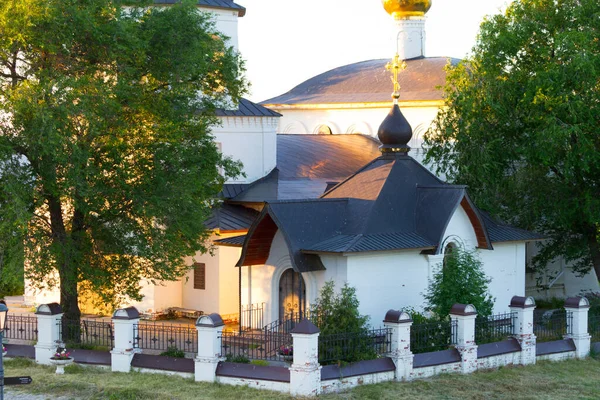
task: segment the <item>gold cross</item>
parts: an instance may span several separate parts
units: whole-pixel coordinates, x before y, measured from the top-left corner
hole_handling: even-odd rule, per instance
[[[406,69],[406,63],[402,60],[400,58],[397,52],[392,60],[392,61],[387,63],[385,67],[388,71],[392,70],[392,75],[391,79],[394,87],[393,98],[398,99],[399,97],[400,85],[398,81],[398,75],[400,71]]]

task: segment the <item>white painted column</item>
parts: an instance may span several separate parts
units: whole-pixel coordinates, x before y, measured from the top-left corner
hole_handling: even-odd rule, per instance
[[[219,314],[214,313],[209,315],[205,315],[198,318],[196,322],[196,326],[198,333],[198,353],[195,359],[195,381],[204,382],[215,382],[216,378],[216,371],[218,364],[221,360],[221,337],[224,325],[224,322]]]
[[[426,55],[425,54],[425,45],[426,41],[425,24],[425,18],[421,17],[411,17],[409,18],[397,19],[396,22],[398,30],[397,41],[397,49],[400,59],[404,60]]]
[[[455,304],[450,311],[450,318],[456,325],[456,349],[460,353],[462,374],[467,374],[477,370],[477,344],[475,344],[475,318],[477,318],[477,311],[472,304]]]
[[[35,361],[40,364],[50,365],[50,358],[54,356],[58,347],[64,347],[60,335],[60,330],[59,325],[62,319],[63,313],[59,304],[53,303],[40,305],[36,310],[38,328],[38,340],[35,346]]]
[[[576,358],[584,358],[588,356],[590,352],[591,342],[591,336],[588,331],[588,312],[590,307],[589,302],[585,297],[572,297],[565,300],[565,309],[567,313],[568,333],[565,337],[567,339],[572,339],[576,347]]]
[[[140,318],[138,310],[134,307],[130,307],[123,309],[118,309],[113,313],[112,322],[114,326],[114,347],[111,351],[111,368],[113,372],[130,372],[131,368],[131,364],[133,357],[138,351],[134,348],[134,340],[135,336],[134,327],[139,324]]]
[[[519,343],[521,347],[521,365],[536,364],[536,337],[533,332],[533,314],[535,307],[535,300],[531,297],[514,296],[511,300],[510,307],[511,312],[516,314],[514,321],[513,332],[513,336]]]
[[[409,314],[396,310],[389,310],[386,314],[384,321],[384,326],[392,330],[391,348],[389,356],[393,361],[396,367],[395,380],[400,381],[406,381],[410,379],[413,368],[413,360],[414,356],[410,348],[410,336],[412,320]]]
[[[293,343],[293,363],[290,368],[290,394],[293,396],[316,396],[320,394],[321,390],[321,367],[318,361],[318,339],[320,332],[318,328],[308,320],[304,318],[291,332]]]

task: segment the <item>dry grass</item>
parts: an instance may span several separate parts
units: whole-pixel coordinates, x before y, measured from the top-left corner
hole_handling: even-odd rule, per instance
[[[600,360],[591,359],[560,362],[542,362],[535,366],[523,367],[506,367],[496,371],[480,372],[469,375],[444,375],[429,379],[407,383],[388,383],[364,386],[345,393],[321,396],[325,399],[396,399],[400,398],[419,399],[594,399],[600,398]],[[150,374],[132,373],[113,373],[103,369],[74,366],[68,367],[66,375],[56,376],[53,368],[40,366],[28,360],[8,360],[5,365],[7,376],[31,375],[35,383],[17,388],[32,393],[62,396],[75,399],[238,399],[281,399],[290,397],[278,393],[225,385],[196,383],[189,379]]]

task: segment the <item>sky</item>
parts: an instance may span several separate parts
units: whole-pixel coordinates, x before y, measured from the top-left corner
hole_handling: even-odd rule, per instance
[[[246,62],[246,76],[251,83],[250,94],[246,96],[252,101],[259,102],[286,92],[307,79],[336,67],[365,60],[381,58],[392,58],[396,48],[395,39],[397,31],[391,17],[384,11],[380,0],[235,0],[247,9],[246,15],[239,20],[239,45],[242,56]],[[426,30],[426,56],[446,56],[463,58],[474,46],[480,24],[486,15],[495,14],[501,11],[509,0],[433,0],[433,5],[427,15]]]

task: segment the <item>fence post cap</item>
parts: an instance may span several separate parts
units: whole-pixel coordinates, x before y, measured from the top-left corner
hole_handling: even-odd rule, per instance
[[[509,307],[518,308],[531,308],[536,306],[536,304],[534,298],[530,296],[526,297],[522,296],[513,296],[510,303]]]
[[[574,308],[579,309],[590,308],[590,304],[588,299],[584,297],[570,297],[565,300],[564,307],[567,308]]]
[[[57,303],[50,303],[48,304],[42,304],[37,307],[36,310],[35,314],[38,315],[55,315],[62,314],[63,312],[61,306]]]
[[[307,319],[303,319],[300,323],[295,326],[290,332],[290,333],[295,334],[313,334],[320,333],[320,331],[318,327],[317,327],[311,322]]]
[[[224,325],[224,323],[221,317],[218,313],[213,313],[209,315],[204,315],[199,317],[196,322],[196,326],[199,327],[219,327]]]
[[[396,310],[390,309],[386,314],[384,319],[383,322],[386,323],[399,323],[412,322],[412,320],[411,316],[407,313],[400,310]]]
[[[463,316],[476,315],[477,311],[474,305],[470,304],[460,304],[458,303],[453,305],[450,311],[451,316],[452,315],[456,315]]]
[[[138,311],[135,307],[131,306],[126,308],[118,309],[113,313],[112,319],[122,320],[126,320],[139,319],[140,315]]]

